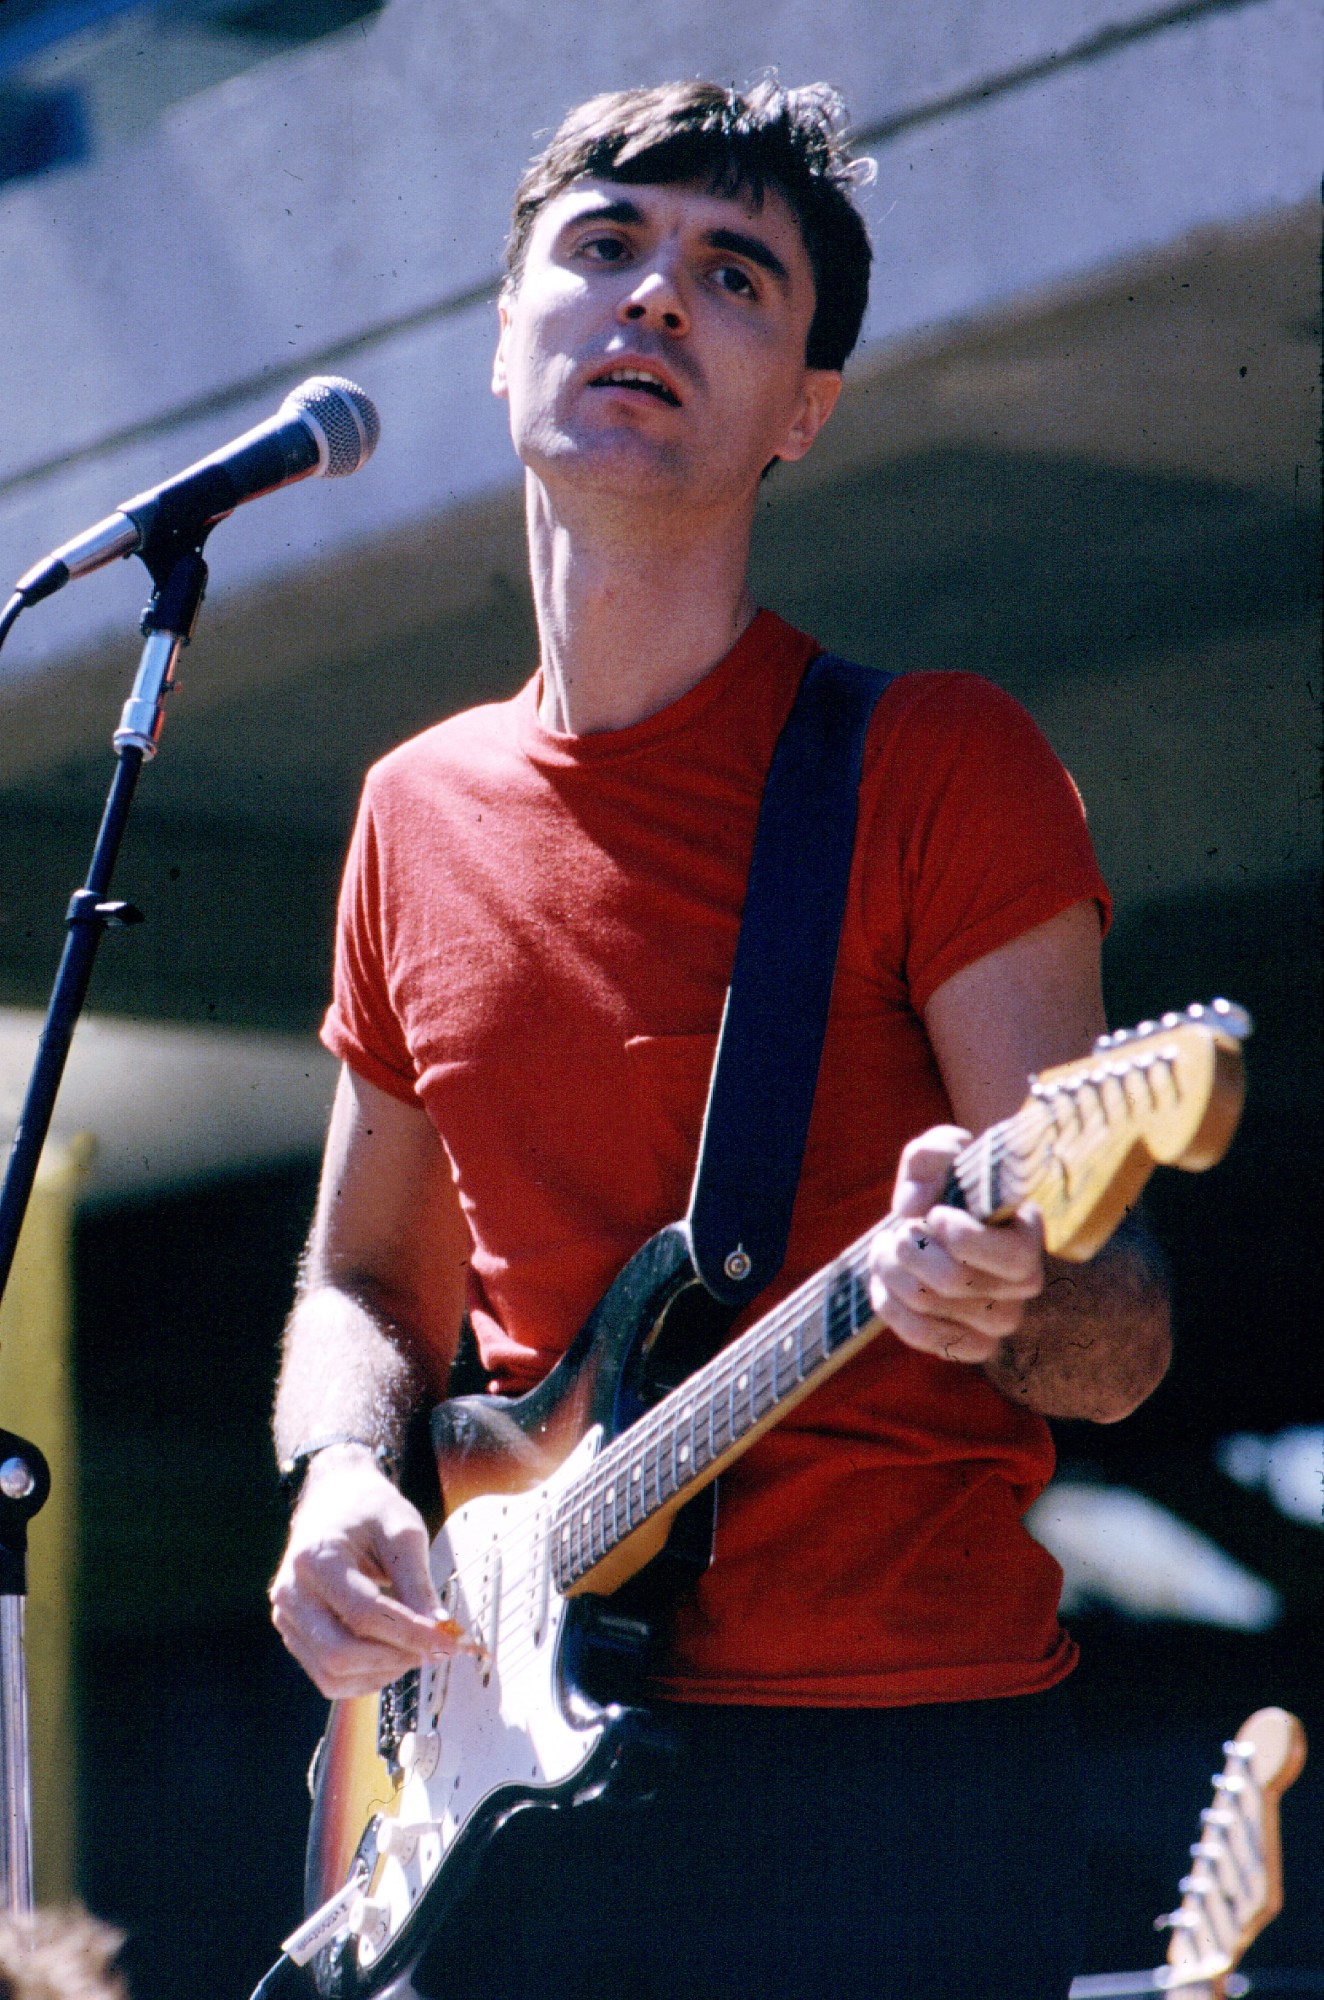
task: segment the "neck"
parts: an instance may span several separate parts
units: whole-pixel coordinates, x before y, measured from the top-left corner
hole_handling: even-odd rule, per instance
[[[750,523],[748,519],[677,523],[662,505],[642,519],[637,508],[605,520],[599,507],[591,519],[580,519],[554,503],[543,485],[530,474],[527,483],[527,521],[542,676],[539,716],[544,726],[560,733],[585,734],[627,727],[661,710],[693,687],[730,650],[755,615],[746,580]]]

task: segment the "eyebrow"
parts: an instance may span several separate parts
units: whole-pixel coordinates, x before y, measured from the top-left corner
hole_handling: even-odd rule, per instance
[[[749,262],[766,271],[783,286],[789,286],[790,278],[786,265],[759,236],[724,227],[718,227],[704,233],[704,240],[710,247],[744,257]],[[645,214],[634,201],[621,197],[616,199],[598,201],[567,218],[568,226],[587,221],[639,226],[646,223]]]
[[[712,247],[739,255],[766,271],[783,285],[789,284],[789,273],[786,266],[761,238],[746,233],[725,228],[718,228],[707,232],[706,240]]]

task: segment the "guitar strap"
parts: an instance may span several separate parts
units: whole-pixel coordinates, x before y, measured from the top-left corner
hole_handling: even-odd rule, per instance
[[[744,1306],[776,1275],[784,1259],[824,1040],[854,845],[865,736],[875,705],[894,675],[822,653],[809,665],[775,748],[762,799],[733,969],[712,1073],[687,1223],[695,1267],[707,1291],[731,1306]]]

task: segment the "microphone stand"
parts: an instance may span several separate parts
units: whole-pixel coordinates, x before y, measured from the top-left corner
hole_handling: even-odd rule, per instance
[[[67,935],[0,1193],[0,1300],[7,1285],[75,1027],[83,1007],[97,950],[107,928],[142,922],[142,913],[128,902],[109,900],[110,883],[140,771],[156,753],[179,652],[192,636],[208,577],[201,551],[207,530],[153,534],[140,552],[155,587],[141,626],[145,641],[134,685],[112,740],[117,760],[85,884],[73,894],[66,915]],[[33,1909],[30,1765],[24,1640],[27,1585],[27,1526],[49,1495],[51,1474],[37,1446],[11,1432],[0,1429],[0,1909],[21,1917]]]

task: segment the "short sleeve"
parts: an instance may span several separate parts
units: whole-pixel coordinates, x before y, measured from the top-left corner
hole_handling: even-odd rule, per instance
[[[390,994],[388,868],[383,865],[382,836],[375,805],[372,774],[362,798],[342,880],[337,917],[333,998],[320,1031],[323,1045],[369,1082],[400,1100],[417,1103],[414,1063]]]
[[[918,1014],[941,984],[960,970],[1081,900],[1095,899],[1106,927],[1111,903],[1095,857],[1079,790],[1036,725],[1019,704],[988,682],[966,673],[919,673],[898,679],[879,706],[861,795],[864,919]]]

